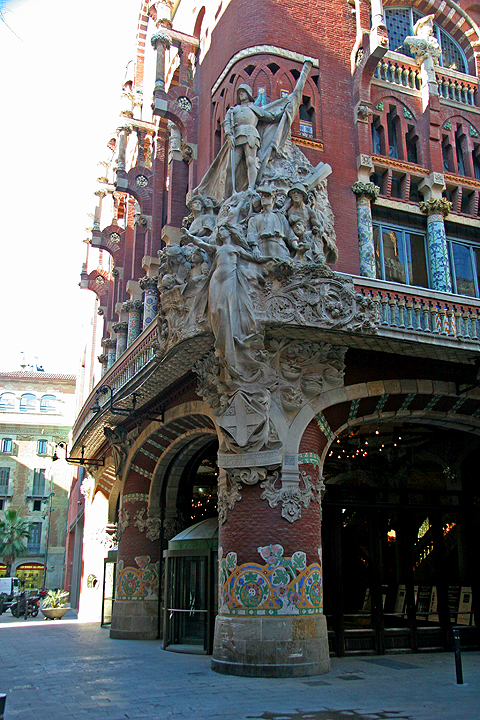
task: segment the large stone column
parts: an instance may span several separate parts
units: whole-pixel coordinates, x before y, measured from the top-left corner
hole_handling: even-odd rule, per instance
[[[371,204],[377,199],[380,188],[371,182],[364,182],[358,181],[352,185],[352,191],[356,194],[358,234],[360,263],[360,272],[363,277],[376,278],[376,269]]]
[[[420,208],[427,216],[427,233],[430,261],[431,284],[433,289],[445,292],[452,292],[452,285],[446,238],[444,219],[450,211],[451,203],[444,198],[436,199],[432,199],[420,203]]]
[[[157,315],[158,311],[158,278],[154,277],[143,277],[138,281],[144,293],[144,301],[143,305],[144,309],[143,316],[143,330],[153,322]]]
[[[128,639],[156,639],[158,635],[158,605],[160,553],[160,519],[148,516],[148,490],[143,479],[137,478],[133,484],[127,480],[129,487],[123,496],[118,525],[120,537],[118,547],[118,558],[115,602],[113,607],[110,637]]]
[[[330,670],[326,622],[323,612],[320,525],[320,511],[316,478],[304,473],[292,482],[277,470],[255,467],[221,470],[220,483],[219,582],[219,610],[216,622],[212,668],[220,673],[266,677],[292,677],[322,674]]]

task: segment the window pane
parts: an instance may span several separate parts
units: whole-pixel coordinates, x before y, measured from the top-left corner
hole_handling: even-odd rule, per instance
[[[475,270],[477,282],[477,289],[478,289],[480,289],[480,248],[474,248],[475,263],[476,267]],[[478,290],[477,290],[477,294],[478,294]]]
[[[11,453],[12,449],[12,440],[9,438],[3,438],[1,442],[1,452],[10,453]]]
[[[20,400],[20,412],[30,412],[35,411],[35,395],[31,394],[23,394]]]
[[[390,281],[404,283],[406,282],[405,271],[405,260],[403,244],[401,234],[393,230],[383,230],[382,234],[383,242],[383,249],[385,273],[385,279]]]
[[[424,287],[428,287],[428,277],[424,236],[410,233],[406,233],[407,248],[408,256],[409,284]]]
[[[10,468],[0,468],[0,495],[6,495],[8,491]]]
[[[34,469],[33,492],[33,496],[45,496],[45,469]]]
[[[40,407],[40,412],[51,412],[55,410],[56,398],[54,395],[45,395],[41,398]]]
[[[464,295],[475,296],[475,287],[473,277],[472,259],[469,246],[452,243],[453,262],[457,293]]]
[[[38,443],[38,451],[37,449],[38,454],[46,454],[47,452],[47,440],[39,440]]]
[[[467,71],[466,65],[463,56],[462,52],[459,47],[447,33],[440,28],[440,35],[442,51],[441,60],[443,66],[455,70],[466,73]]]
[[[13,410],[15,406],[15,396],[11,393],[3,393],[0,397],[0,411]]]
[[[389,43],[389,50],[398,52],[409,55],[411,54],[403,44],[406,36],[413,35],[413,29],[411,24],[410,9],[391,9],[387,8],[385,11],[385,18],[388,31]]]

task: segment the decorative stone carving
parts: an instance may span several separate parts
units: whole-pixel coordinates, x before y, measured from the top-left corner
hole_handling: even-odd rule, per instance
[[[431,198],[428,200],[420,202],[420,208],[422,212],[428,215],[437,214],[447,217],[452,207],[452,203],[445,198]]]
[[[359,105],[357,111],[357,120],[360,121],[364,122],[368,121],[368,119],[373,113],[372,109],[368,106],[364,105]]]
[[[378,197],[380,191],[380,187],[371,182],[366,182],[356,181],[351,187],[352,191],[358,196],[367,196],[372,203],[376,201]]]
[[[145,517],[145,513],[148,512],[146,507],[137,511],[134,517],[134,525],[141,533],[145,532],[147,539],[153,542],[157,541],[160,537],[161,529],[161,523],[160,518],[149,516]]]
[[[108,427],[104,427],[104,434],[111,447],[115,468],[116,475],[119,479],[124,468],[128,452],[132,444],[132,440],[128,438],[128,434],[127,430],[120,427],[116,427],[112,428]]]
[[[301,506],[308,508],[311,502],[315,497],[314,486],[309,475],[302,471],[301,475],[303,487],[299,485],[293,485],[282,482],[278,488],[277,484],[279,481],[279,473],[275,472],[259,486],[264,489],[260,497],[267,500],[271,508],[276,507],[280,501],[282,504],[282,510],[281,514],[288,522],[293,523],[301,517]]]
[[[433,24],[434,16],[433,14],[421,18],[414,26],[414,36],[409,36],[405,38],[405,44],[409,46],[411,50],[415,55],[418,65],[426,64],[427,68],[427,73],[433,71],[434,64],[438,64],[438,60],[441,53],[441,48],[434,34]]]
[[[130,514],[127,510],[123,508],[119,510],[119,517],[117,527],[117,531],[118,539],[120,539],[122,535],[129,526],[130,522]]]
[[[80,492],[85,498],[85,502],[90,502],[93,500],[95,485],[95,481],[93,477],[88,473],[87,473],[84,478],[80,487]]]

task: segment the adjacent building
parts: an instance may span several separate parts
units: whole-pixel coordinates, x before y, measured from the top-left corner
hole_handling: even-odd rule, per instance
[[[101,563],[116,542],[115,591],[110,633],[113,638],[163,638],[165,648],[213,652],[212,667],[219,672],[271,676],[316,674],[329,671],[329,654],[403,652],[451,648],[451,627],[460,626],[463,646],[478,647],[478,468],[480,423],[480,124],[478,7],[446,0],[326,2],[233,0],[217,3],[139,1],[136,54],[124,83],[120,121],[107,146],[89,250],[80,285],[95,293],[104,333],[97,353],[103,375],[77,415],[73,431],[74,452],[85,456],[83,556],[90,558],[76,574],[100,583]]]
[[[69,492],[72,479],[72,471],[65,461],[65,453],[57,447],[58,443],[67,443],[75,412],[75,376],[32,371],[0,372],[0,512],[15,508],[28,521],[30,530],[26,554],[16,558],[11,573],[19,578],[24,589],[64,587],[66,525]],[[5,575],[5,564],[0,564],[0,573]],[[53,460],[56,449],[59,459]]]

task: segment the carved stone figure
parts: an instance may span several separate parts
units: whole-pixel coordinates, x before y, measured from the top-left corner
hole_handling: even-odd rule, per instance
[[[261,181],[267,162],[282,149],[301,104],[303,89],[313,62],[307,60],[304,64],[294,90],[286,96],[263,106],[254,106],[252,90],[248,85],[240,85],[237,92],[237,105],[229,109],[224,121],[225,143],[195,192],[225,199],[235,192],[255,187]]]
[[[286,218],[282,213],[273,210],[274,199],[272,190],[266,185],[257,190],[260,196],[262,209],[260,213],[252,215],[248,223],[248,241],[253,250],[254,257],[267,256],[278,258],[290,258],[290,251],[296,251],[298,247],[295,235]]]
[[[213,199],[209,198],[208,201],[208,210],[207,212],[206,200],[198,193],[192,196],[187,204],[187,205],[191,212],[193,219],[189,225],[188,229],[194,234],[199,237],[206,238],[211,235],[215,226],[215,218],[213,214]]]

